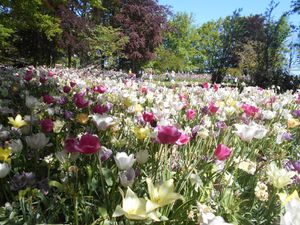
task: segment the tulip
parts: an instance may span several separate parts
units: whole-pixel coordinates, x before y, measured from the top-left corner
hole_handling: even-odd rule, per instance
[[[248,117],[253,116],[258,112],[259,112],[259,108],[256,107],[248,104],[243,104],[242,107],[243,111],[245,112]]]
[[[147,162],[149,158],[149,154],[147,150],[140,150],[140,151],[136,153],[136,159],[139,164],[143,164]]]
[[[71,153],[76,152],[77,150],[76,146],[77,146],[79,142],[78,141],[77,139],[73,138],[68,138],[65,140],[64,147],[65,151]]]
[[[218,160],[223,161],[225,160],[230,156],[231,152],[230,148],[225,145],[221,144],[219,144],[216,149],[215,148],[214,154]]]
[[[22,141],[19,139],[14,139],[10,141],[10,145],[9,145],[11,149],[12,153],[18,153],[22,151],[23,147]]]
[[[48,143],[49,142],[49,138],[46,137],[44,133],[36,133],[38,134],[34,134],[30,136],[27,136],[25,139],[28,146],[33,149],[41,149],[45,147]]]
[[[10,170],[10,168],[9,164],[5,163],[1,163],[0,161],[0,178],[4,178],[5,177],[9,174]]]
[[[63,88],[63,92],[65,93],[69,93],[71,91],[71,87],[67,85],[66,84]]]
[[[38,103],[38,99],[34,98],[36,97],[30,96],[26,96],[25,103],[25,104],[28,108],[33,109],[36,105]]]
[[[300,200],[297,193],[297,195],[294,194],[294,196],[290,197],[285,205],[285,213],[281,218],[280,225],[285,225],[300,224],[300,213],[299,215],[300,207]]]
[[[138,198],[136,194],[128,187],[125,197],[122,195],[123,200],[122,204],[122,208],[119,204],[116,208],[115,212],[113,213],[113,217],[125,216],[126,218],[134,220],[142,220],[147,219],[146,206],[146,200],[142,198]]]
[[[96,114],[92,116],[92,119],[98,130],[105,130],[110,127],[110,126],[114,124],[113,118],[106,115],[100,115]]]
[[[43,132],[48,133],[53,131],[54,125],[53,121],[51,119],[47,118],[41,121],[41,128]]]
[[[82,93],[76,93],[73,98],[74,101],[76,106],[81,109],[88,107],[89,103],[86,99],[85,101],[84,95],[86,94]]]
[[[218,111],[219,107],[216,106],[215,103],[210,103],[209,107],[208,108],[210,113],[213,114],[214,114]]]
[[[144,112],[142,116],[144,121],[147,122],[151,123],[152,122],[155,120],[154,115],[152,112]]]
[[[127,187],[129,186],[131,187],[133,185],[135,177],[135,170],[133,168],[129,168],[128,170],[120,172],[119,176],[120,182],[123,187]]]
[[[86,134],[82,136],[81,137],[78,144],[76,142],[75,147],[75,149],[81,153],[84,154],[91,154],[95,153],[99,150],[101,146],[98,137],[90,134]]]
[[[180,138],[176,141],[176,144],[180,146],[183,145],[187,144],[190,140],[190,138],[187,134],[181,133],[181,134]]]
[[[128,156],[126,152],[117,152],[116,156],[114,157],[116,164],[120,171],[121,170],[126,170],[132,167],[134,163],[136,160],[135,158],[134,160],[134,155],[132,154]]]
[[[101,94],[105,93],[108,89],[108,88],[102,85],[98,85],[100,86],[95,86],[93,89],[93,91]]]
[[[135,127],[133,130],[134,133],[137,138],[137,139],[142,140],[146,139],[149,135],[150,134],[150,130],[147,128],[143,128]]]
[[[181,132],[174,126],[158,126],[158,131],[157,138],[158,142],[162,143],[163,144],[172,144],[176,143],[176,142],[181,136]]]
[[[87,124],[89,120],[89,118],[87,114],[83,113],[80,113],[76,115],[76,121],[81,124]]]
[[[188,120],[190,120],[194,119],[196,115],[196,111],[192,109],[188,109],[186,112],[186,116]]]
[[[50,70],[48,72],[48,76],[51,77],[53,77],[55,74],[56,73]]]
[[[17,128],[21,128],[23,126],[27,125],[27,122],[24,120],[23,120],[21,115],[19,113],[15,118],[15,119],[11,117],[8,117],[9,122],[7,122],[13,126],[13,127]]]
[[[147,178],[146,180],[148,188],[149,198],[151,199],[147,200],[146,207],[146,212],[148,213],[153,211],[156,209],[164,206],[174,202],[179,199],[183,199],[183,197],[179,194],[174,192],[174,186],[173,179],[168,180],[159,185],[154,185],[151,179]]]
[[[99,153],[99,157],[101,161],[105,161],[109,159],[109,158],[112,154],[112,150],[105,148],[107,147],[101,146]]]
[[[93,107],[93,112],[96,113],[100,114],[101,115],[109,111],[109,109],[108,105],[102,105],[98,104]]]
[[[51,104],[55,103],[55,100],[53,96],[49,95],[44,95],[43,98],[43,102],[47,104]]]
[[[11,148],[4,148],[0,147],[0,161],[1,161],[5,162],[10,163],[11,159],[10,160]]]
[[[288,120],[287,125],[288,123],[288,128],[294,128],[300,125],[300,123],[298,119],[297,119],[292,118]]]

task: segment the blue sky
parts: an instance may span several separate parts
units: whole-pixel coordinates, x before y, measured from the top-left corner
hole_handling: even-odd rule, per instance
[[[227,16],[232,14],[235,9],[242,8],[243,10],[241,14],[243,15],[258,14],[264,13],[270,2],[270,0],[159,0],[160,4],[172,6],[172,12],[186,12],[194,14],[195,24],[199,25],[210,20],[217,20],[218,18]],[[278,0],[279,4],[277,8],[275,9],[274,14],[275,17],[279,17],[283,12],[290,10],[291,0]],[[295,15],[290,17],[290,21],[296,24],[300,23],[299,15]]]

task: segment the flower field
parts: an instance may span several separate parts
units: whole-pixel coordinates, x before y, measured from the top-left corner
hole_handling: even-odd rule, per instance
[[[142,81],[131,79],[120,73],[102,74],[96,71],[85,69],[79,70],[32,68],[23,69],[2,69],[0,79],[0,218],[1,224],[114,224],[208,224],[212,225],[239,224],[279,224],[283,225],[300,224],[300,200],[298,196],[300,180],[300,93],[286,92],[278,95],[274,89],[265,90],[257,87],[245,87],[241,90],[208,83],[202,84],[195,83],[188,87],[178,82],[173,88],[156,82]]]

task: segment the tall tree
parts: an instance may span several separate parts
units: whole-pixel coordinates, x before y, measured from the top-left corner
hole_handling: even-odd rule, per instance
[[[167,25],[167,18],[169,11],[167,7],[158,4],[158,0],[120,0],[121,7],[120,11],[114,16],[114,25],[120,28],[123,35],[129,37],[129,41],[125,47],[124,53],[128,57],[125,59],[123,59],[123,66],[131,67],[134,72],[138,72],[142,65],[154,58],[155,54],[154,55],[155,48],[159,46],[162,42],[163,38],[162,33],[166,29]]]

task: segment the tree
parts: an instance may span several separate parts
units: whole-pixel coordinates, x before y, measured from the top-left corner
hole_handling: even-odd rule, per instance
[[[97,60],[100,62],[101,67],[105,67],[104,66],[105,61],[107,65],[106,67],[111,68],[117,64],[116,60],[123,56],[121,52],[123,48],[128,42],[128,37],[124,36],[122,38],[121,34],[120,29],[117,29],[110,26],[105,26],[99,25],[90,31],[91,35],[87,38],[90,48],[90,54],[94,62]]]
[[[127,58],[122,61],[123,66],[131,67],[136,74],[141,67],[145,63],[154,58],[154,54],[155,48],[159,46],[162,42],[163,38],[162,33],[166,29],[167,25],[167,18],[169,11],[167,7],[158,4],[157,0],[121,0],[121,7],[120,11],[114,17],[114,23],[115,27],[120,28],[123,35],[129,37],[129,41],[125,47],[124,52]]]

